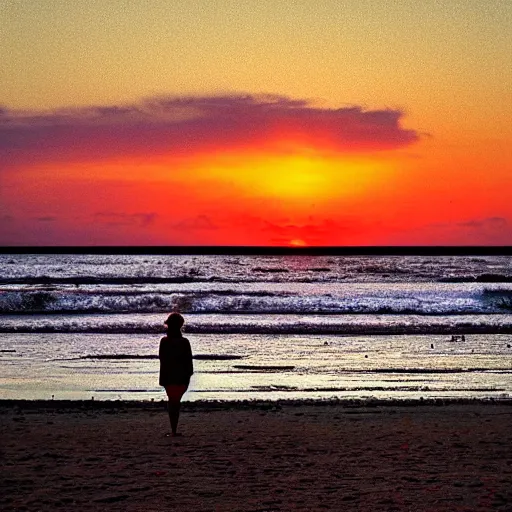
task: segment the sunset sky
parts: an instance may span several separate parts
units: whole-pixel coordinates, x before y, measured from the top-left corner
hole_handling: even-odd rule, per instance
[[[0,245],[512,245],[512,0],[0,0]]]

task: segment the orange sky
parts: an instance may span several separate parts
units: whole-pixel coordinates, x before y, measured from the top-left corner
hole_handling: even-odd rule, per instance
[[[68,3],[41,2],[1,2],[4,28],[0,42],[9,51],[0,73],[0,211],[0,245],[512,245],[512,125],[512,73],[509,60],[512,49],[512,4],[498,0],[454,2],[398,2],[384,10],[378,1],[320,1],[313,13],[307,0],[287,3],[241,0],[235,10],[229,2],[191,0],[180,7],[158,0],[149,5],[136,1],[123,10],[94,1]]]

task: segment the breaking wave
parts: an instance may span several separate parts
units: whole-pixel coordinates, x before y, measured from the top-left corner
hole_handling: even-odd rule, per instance
[[[475,285],[458,286],[445,284],[436,286],[422,286],[368,287],[351,285],[330,288],[326,285],[308,289],[295,288],[268,290],[246,288],[193,291],[189,290],[133,289],[110,287],[98,287],[91,289],[49,288],[41,289],[5,288],[0,291],[0,313],[7,314],[70,314],[163,313],[173,310],[189,313],[218,314],[350,314],[453,315],[476,314],[500,314],[512,311],[512,288],[484,289]]]
[[[461,315],[439,316],[404,315],[239,315],[205,314],[205,315],[187,315],[186,333],[251,334],[327,334],[340,335],[413,334],[433,334],[512,333],[512,314],[492,315]],[[140,314],[118,315],[41,315],[30,317],[28,322],[22,315],[8,315],[0,318],[0,332],[33,333],[138,333],[157,334],[163,331],[162,316],[152,314]]]

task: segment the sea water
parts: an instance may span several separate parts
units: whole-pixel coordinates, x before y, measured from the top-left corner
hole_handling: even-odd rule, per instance
[[[158,384],[158,346],[168,312],[178,309],[186,319],[185,333],[193,347],[195,372],[185,400],[217,400],[333,398],[435,398],[508,397],[512,395],[512,257],[506,256],[247,256],[147,255],[0,255],[0,398],[54,399],[114,399],[157,400],[165,396]]]

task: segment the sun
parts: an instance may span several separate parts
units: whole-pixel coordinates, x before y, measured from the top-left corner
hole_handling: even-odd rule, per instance
[[[307,244],[304,240],[300,239],[293,239],[289,241],[289,245],[295,247],[303,247],[307,246]]]

